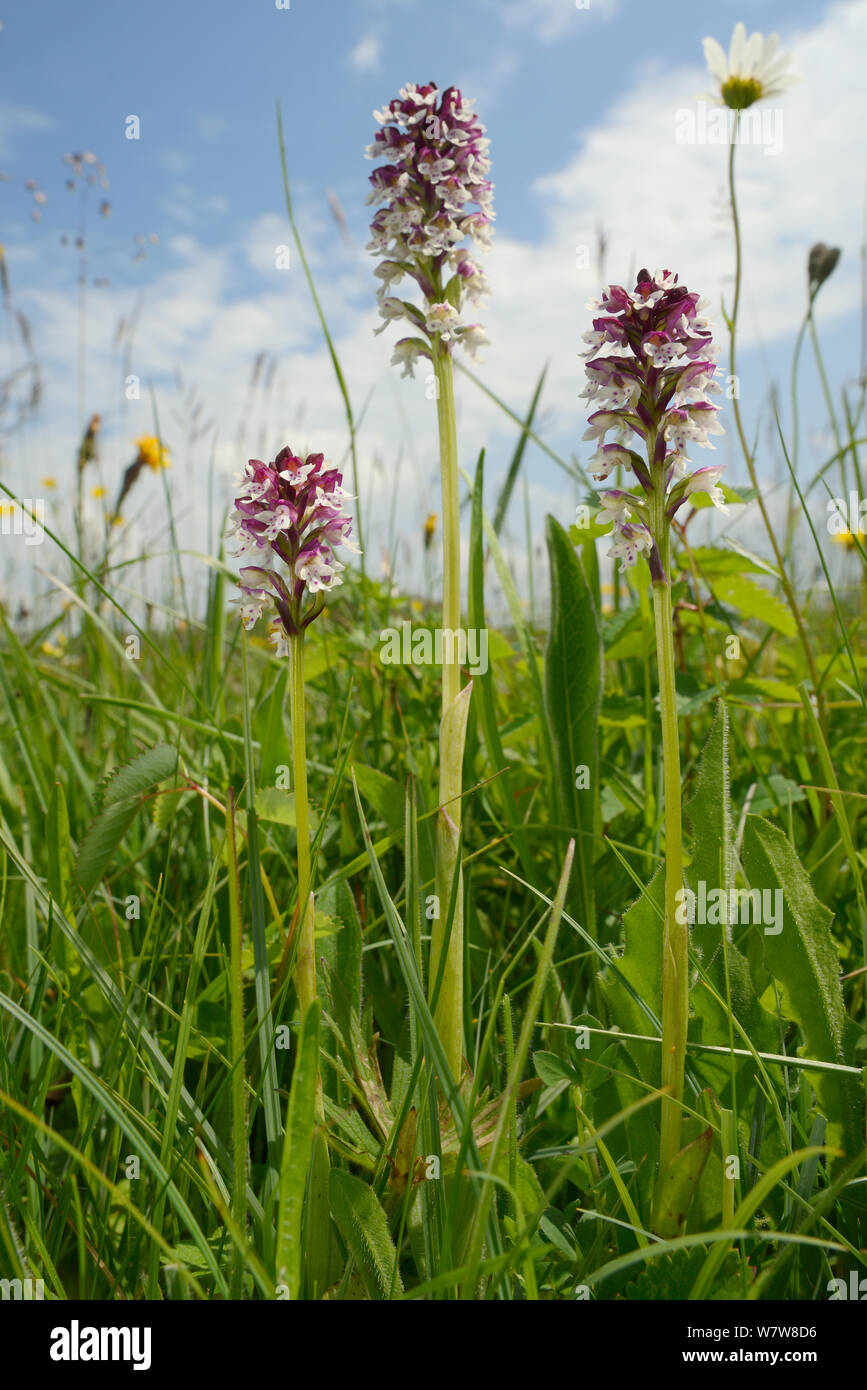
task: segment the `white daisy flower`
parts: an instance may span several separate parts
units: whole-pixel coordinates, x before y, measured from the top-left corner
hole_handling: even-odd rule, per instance
[[[756,32],[748,37],[743,23],[738,21],[733,32],[728,55],[714,38],[708,37],[702,41],[708,69],[719,87],[708,99],[736,110],[743,110],[760,100],[781,95],[789,87],[801,80],[799,75],[787,70],[792,60],[790,53],[779,53],[779,35],[774,33],[765,38],[762,33]]]

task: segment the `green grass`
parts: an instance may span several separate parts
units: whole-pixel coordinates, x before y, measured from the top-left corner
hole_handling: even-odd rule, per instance
[[[529,625],[513,595],[514,628],[490,635],[497,657],[473,694],[465,777],[463,842],[467,922],[464,1078],[453,1078],[438,1041],[425,988],[436,793],[437,670],[384,666],[354,617],[366,602],[375,632],[411,610],[355,576],[309,635],[309,772],[312,803],[329,1209],[318,1221],[304,1199],[317,1142],[303,1098],[305,1045],[290,972],[278,979],[296,883],[292,794],[274,785],[290,756],[285,670],[258,639],[240,638],[215,599],[225,580],[217,563],[205,624],[176,621],[149,635],[137,662],[121,655],[128,622],[117,608],[98,610],[86,575],[62,657],[6,624],[0,700],[2,823],[2,1265],[8,1277],[44,1277],[49,1297],[273,1297],[279,1284],[296,1296],[556,1298],[687,1295],[822,1297],[828,1279],[864,1262],[863,1113],[864,922],[860,830],[865,735],[859,683],[864,667],[851,595],[834,600],[848,642],[837,641],[821,594],[806,615],[827,689],[828,742],[806,697],[797,646],[714,595],[729,584],[731,552],[681,549],[676,598],[686,801],[703,797],[697,839],[730,789],[729,832],[742,886],[753,814],[778,827],[780,844],[805,865],[798,900],[790,881],[780,951],[751,923],[731,929],[738,976],[697,950],[684,1124],[712,1132],[711,1157],[682,1236],[661,1241],[650,1235],[649,1210],[659,1111],[657,1030],[660,840],[655,712],[647,697],[648,631],[640,595],[627,588],[617,614],[600,611],[598,577],[581,566],[580,532],[549,635]],[[485,540],[499,568],[496,537],[484,517],[481,468],[474,491],[471,608],[478,623],[486,602]],[[597,767],[581,811],[569,810],[572,760]],[[719,662],[723,631],[741,635],[742,661]],[[727,1194],[722,1136],[741,1170]],[[805,1046],[824,1072],[781,1061]],[[820,988],[828,1005],[823,1023],[808,1007]],[[695,861],[716,852],[687,838]]]
[[[430,905],[435,883],[440,672],[381,663],[378,632],[404,620],[437,626],[438,610],[352,569],[306,639],[307,759],[319,1001],[301,1015],[292,972],[298,859],[286,666],[227,609],[235,572],[221,551],[198,559],[209,592],[200,614],[162,594],[129,594],[131,564],[88,567],[63,535],[47,533],[54,568],[68,566],[36,627],[3,616],[0,662],[0,1266],[3,1278],[44,1278],[47,1298],[531,1299],[827,1298],[830,1280],[865,1266],[865,984],[867,980],[865,652],[861,612],[867,554],[857,542],[845,557],[851,582],[799,594],[791,585],[792,529],[774,564],[730,547],[692,544],[692,522],[675,528],[673,602],[688,883],[783,894],[779,934],[753,921],[696,924],[691,934],[691,1012],[683,1105],[684,1157],[672,1176],[663,1238],[650,1218],[659,1140],[664,829],[653,627],[647,574],[639,568],[602,585],[595,527],[548,519],[548,577],[534,565],[528,506],[525,520],[532,589],[523,596],[512,579],[503,525],[532,440],[580,487],[587,477],[544,442],[535,423],[545,377],[528,377],[526,415],[498,401],[516,428],[514,455],[497,494],[486,481],[484,455],[463,482],[469,515],[468,624],[490,630],[491,668],[474,682],[466,740],[460,844],[464,867],[463,1070],[456,1076],[434,1022],[443,977],[430,979]],[[807,485],[792,466],[792,507],[823,517],[828,468],[858,484],[864,395],[842,401],[846,442]],[[347,382],[317,301],[344,405],[353,469],[357,429]],[[166,573],[182,574],[182,561],[172,518]],[[455,914],[457,880],[443,909],[446,939]],[[157,617],[137,624],[140,598]]]

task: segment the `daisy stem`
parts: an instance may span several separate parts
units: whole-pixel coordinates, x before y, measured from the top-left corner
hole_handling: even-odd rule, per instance
[[[671,551],[669,521],[665,514],[665,495],[661,481],[650,496],[651,529],[658,552],[663,577],[652,582],[661,716],[665,843],[665,898],[662,983],[662,1085],[669,1089],[662,1101],[659,1170],[660,1179],[680,1149],[686,1041],[688,1018],[688,925],[678,920],[683,899],[682,836],[682,796],[678,720],[677,715],[670,569]]]
[[[732,312],[727,318],[730,338],[729,361],[730,378],[735,385],[732,402],[737,433],[759,509],[774,555],[783,591],[794,620],[817,698],[820,727],[826,731],[826,716],[818,672],[799,606],[781,553],[759,485],[754,462],[745,434],[740,410],[736,366],[736,333],[742,278],[742,250],[735,180],[735,158],[741,114],[737,113],[731,141],[728,168],[729,195],[732,213],[735,248],[735,282]]]
[[[840,472],[841,488],[844,496],[847,489],[846,466],[846,451],[843,446],[835,409],[817,333],[813,311],[815,294],[811,296],[808,317],[810,336],[828,414],[834,437]]]
[[[444,940],[455,872],[460,873],[458,849],[460,835],[463,762],[463,738],[451,736],[447,717],[462,688],[456,641],[444,645],[442,676],[442,720],[440,732],[439,813],[437,824],[436,888],[440,913],[432,922],[430,989],[435,987]],[[452,358],[439,343],[433,355],[437,386],[437,412],[440,448],[442,504],[443,577],[442,630],[457,632],[461,618],[460,511],[458,461]],[[460,1078],[463,1049],[463,903],[462,886],[459,880],[435,1022],[454,1078]]]

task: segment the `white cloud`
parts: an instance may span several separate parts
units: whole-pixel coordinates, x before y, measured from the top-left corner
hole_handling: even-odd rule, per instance
[[[471,73],[465,76],[459,72],[454,84],[472,98],[476,110],[481,113],[493,108],[503,92],[509,85],[520,65],[520,55],[515,51],[500,49],[490,53],[482,63],[474,62]]]
[[[381,57],[381,41],[378,36],[371,34],[363,36],[347,56],[347,62],[349,66],[360,72],[373,72],[379,70]]]
[[[0,106],[0,158],[9,159],[12,155],[14,147],[14,137],[22,134],[49,130],[54,128],[55,124],[54,120],[42,112],[34,108],[16,106],[3,102]]]
[[[676,116],[708,85],[698,54],[694,66],[666,70],[659,62],[604,112],[571,158],[528,191],[536,206],[536,242],[498,233],[486,265],[494,293],[479,311],[491,341],[477,375],[515,411],[525,411],[542,365],[551,362],[543,400],[543,435],[586,456],[579,347],[590,317],[584,304],[600,287],[592,249],[600,222],[609,238],[606,278],[624,282],[641,263],[678,269],[684,282],[708,296],[718,327],[720,296],[731,298],[732,240],[725,204],[725,147],[676,143]],[[202,526],[198,495],[211,441],[183,450],[185,402],[169,378],[178,364],[204,400],[204,414],[218,420],[217,461],[222,499],[245,447],[266,453],[286,441],[311,444],[343,460],[347,438],[342,404],[300,267],[283,272],[274,265],[274,248],[289,241],[283,216],[272,212],[249,224],[236,244],[210,249],[193,233],[168,241],[166,264],[149,288],[136,336],[133,370],[157,381],[164,433],[179,455],[171,483]],[[837,4],[812,28],[783,40],[795,53],[805,81],[782,99],[784,146],[776,157],[748,145],[737,152],[746,270],[742,303],[742,342],[757,348],[792,339],[804,309],[806,251],[818,239],[843,247],[843,260],[817,301],[820,326],[856,313],[864,158],[863,81],[858,58],[867,45],[867,5]],[[389,366],[391,330],[377,338],[372,257],[345,247],[311,190],[296,190],[298,213],[319,290],[357,413],[363,413],[359,460],[366,514],[378,527],[369,539],[370,570],[377,572],[392,505],[402,520],[398,532],[411,538],[427,511],[440,511],[435,424],[423,377],[406,382]],[[47,371],[44,425],[9,450],[24,476],[45,472],[44,457],[74,458],[76,316],[73,296],[45,286],[27,297]],[[128,313],[135,293],[112,290],[91,298],[89,408],[105,412],[106,470],[125,467],[130,437],[151,428],[148,400],[120,412],[118,359],[108,349],[119,314]],[[488,499],[492,503],[517,433],[500,410],[458,373],[461,465],[471,471],[481,445],[488,446]],[[534,447],[527,454],[534,518],[546,507],[568,521],[573,501],[571,487]],[[264,349],[278,361],[269,387],[248,388],[253,359]],[[767,383],[752,377],[743,386],[744,409],[752,412]],[[590,246],[590,268],[576,267],[576,247]],[[731,429],[716,457],[724,462],[733,448]],[[496,123],[489,130],[496,157]],[[250,286],[248,266],[260,274]]]
[[[582,24],[586,25],[589,20],[611,21],[620,11],[623,0],[507,0],[506,4],[496,3],[501,17],[508,27],[532,33],[541,43],[548,44],[569,36],[580,37]]]

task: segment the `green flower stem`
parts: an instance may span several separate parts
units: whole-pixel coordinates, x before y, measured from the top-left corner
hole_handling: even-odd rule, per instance
[[[846,468],[846,451],[843,447],[835,409],[816,329],[813,307],[816,296],[814,292],[810,299],[808,318],[811,341],[825,401],[835,441],[836,452],[839,457],[839,464],[842,492],[845,497],[847,489]]]
[[[228,885],[230,932],[230,959],[229,1000],[230,1024],[233,1181],[231,1203],[231,1211],[238,1230],[243,1233],[246,1227],[247,1137],[245,1100],[245,1048],[243,1006],[242,927],[236,838],[234,793],[230,788],[228,800],[227,835]],[[243,1268],[240,1250],[236,1247],[232,1257],[230,1295],[234,1301],[242,1298]]]
[[[737,389],[731,398],[738,436],[761,515],[774,555],[785,597],[794,620],[818,701],[820,725],[825,730],[826,720],[822,690],[814,657],[797,600],[786,570],[784,562],[759,485],[752,454],[746,438],[741,416]],[[736,360],[736,331],[742,279],[742,250],[735,180],[735,154],[739,124],[739,113],[730,147],[728,170],[729,190],[735,246],[735,282],[732,312],[727,318],[730,337],[729,370],[731,378],[737,383]]]
[[[302,632],[289,638],[290,681],[289,685],[297,839],[298,894],[297,903],[299,941],[295,967],[295,977],[301,1017],[305,1017],[310,1004],[317,998],[314,935],[314,915],[309,900],[311,882],[304,686],[304,636]]]
[[[662,733],[665,846],[665,901],[662,985],[662,1084],[670,1093],[662,1100],[659,1163],[660,1177],[680,1149],[683,1089],[688,1013],[688,925],[678,921],[678,909],[683,903],[682,832],[682,798],[670,573],[671,553],[669,522],[664,512],[665,497],[661,478],[650,499],[650,528],[657,546],[664,577],[653,582],[653,594]]]
[[[459,872],[458,847],[460,834],[463,769],[463,737],[455,737],[448,716],[461,692],[461,676],[455,642],[445,644],[442,674],[442,718],[440,734],[439,811],[437,826],[436,890],[439,901],[439,914],[432,922],[430,985],[432,991],[437,978],[455,872]],[[448,352],[439,344],[434,352],[441,468],[443,560],[443,591],[442,630],[456,632],[461,620],[460,512],[458,458],[452,362]],[[453,1076],[460,1078],[463,1052],[463,890],[459,880],[454,913],[435,1021]]]

